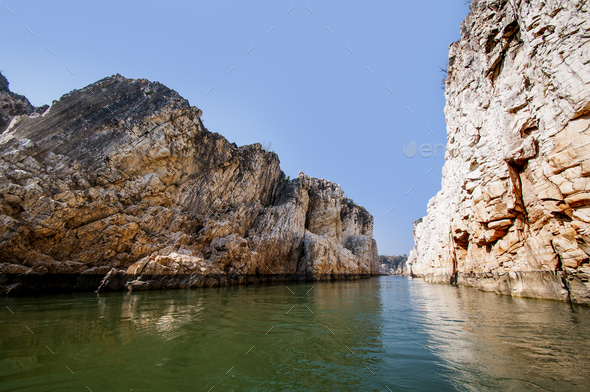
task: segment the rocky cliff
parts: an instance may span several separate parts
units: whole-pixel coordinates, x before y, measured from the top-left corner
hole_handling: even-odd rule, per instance
[[[428,216],[415,224],[415,245],[408,263],[412,273],[432,282],[454,282],[509,295],[566,300],[582,303],[590,303],[590,127],[590,14],[588,1],[526,0],[473,0],[471,4],[471,12],[461,25],[461,39],[450,46],[448,76],[446,83],[446,113],[448,141],[441,190],[428,204]]]
[[[7,83],[0,95],[3,104],[0,145],[0,291],[9,295],[57,290],[103,290],[195,287],[290,279],[328,279],[366,277],[379,272],[377,246],[372,237],[373,217],[362,208],[349,201],[338,184],[300,174],[290,182],[280,169],[278,156],[257,144],[238,147],[216,133],[208,132],[200,119],[202,112],[164,85],[143,80],[132,80],[116,75],[65,95],[45,110],[33,108],[25,98],[9,92]]]
[[[404,254],[405,255],[394,256],[380,255],[379,258],[380,268],[381,274],[386,275],[410,275],[407,266],[407,261],[408,257]]]

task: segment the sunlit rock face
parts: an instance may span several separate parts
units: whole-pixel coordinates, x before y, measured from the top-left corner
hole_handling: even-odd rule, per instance
[[[526,0],[475,0],[471,4],[471,12],[461,25],[461,39],[450,46],[448,76],[446,83],[446,112],[448,141],[441,191],[428,203],[428,216],[415,224],[415,245],[408,263],[413,273],[431,282],[456,282],[504,294],[590,303],[589,279],[590,229],[590,17],[588,1]]]
[[[373,218],[366,210],[349,201],[339,185],[299,173],[298,177],[289,181],[280,169],[278,156],[257,144],[238,147],[216,133],[208,132],[200,119],[202,112],[166,86],[144,80],[132,80],[116,75],[65,95],[40,114],[22,104],[12,102],[21,109],[4,116],[9,123],[0,135],[0,286],[4,292],[23,293],[60,288],[105,290],[208,286],[282,279],[326,279],[364,277],[378,274],[377,247],[372,238]],[[18,98],[2,95],[5,100]]]

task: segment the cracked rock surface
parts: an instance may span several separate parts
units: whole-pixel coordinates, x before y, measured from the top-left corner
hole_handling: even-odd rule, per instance
[[[446,113],[448,142],[441,191],[428,203],[428,215],[415,223],[415,246],[410,255],[408,265],[413,274],[432,282],[464,284],[503,294],[590,303],[590,14],[588,1],[527,0],[473,0],[471,4],[471,12],[461,25],[461,39],[450,46],[448,76],[446,83]]]
[[[15,95],[1,85],[0,98],[3,102],[0,150],[0,292],[18,294],[59,290],[103,290],[197,287],[290,279],[330,279],[366,277],[378,274],[377,246],[373,238],[373,218],[366,210],[349,201],[339,185],[301,173],[289,182],[280,168],[278,156],[256,144],[239,147],[205,128],[200,118],[202,113],[174,91],[159,83],[129,79],[116,75],[65,95],[48,108],[33,108],[24,97]]]

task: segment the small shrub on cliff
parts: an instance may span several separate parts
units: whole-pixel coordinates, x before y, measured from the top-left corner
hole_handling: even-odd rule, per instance
[[[352,198],[348,198],[347,200],[347,204],[351,207],[355,206],[362,210],[363,212],[367,212],[366,208],[362,206],[355,204],[354,200]]]
[[[443,76],[442,75],[441,85],[441,89],[445,90],[446,86],[446,82],[448,78],[448,68],[444,68],[440,67],[440,72],[441,72]]]

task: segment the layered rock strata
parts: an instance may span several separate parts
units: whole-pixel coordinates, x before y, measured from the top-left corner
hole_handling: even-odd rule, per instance
[[[446,109],[448,142],[441,191],[428,203],[428,216],[415,224],[415,246],[407,263],[413,274],[432,282],[455,282],[503,294],[590,303],[590,14],[588,1],[525,0],[473,0],[471,4],[471,12],[461,25],[461,39],[450,46],[448,76],[446,83]]]
[[[338,184],[300,174],[290,182],[280,169],[278,156],[257,144],[238,147],[216,133],[208,132],[200,119],[202,112],[166,86],[144,80],[132,80],[116,75],[65,95],[40,114],[26,104],[4,116],[9,121],[0,138],[0,291],[14,295],[55,290],[104,290],[196,287],[288,279],[329,279],[367,277],[379,272],[377,246],[372,237],[373,216],[350,201]],[[1,98],[17,106],[19,97],[5,95]]]

